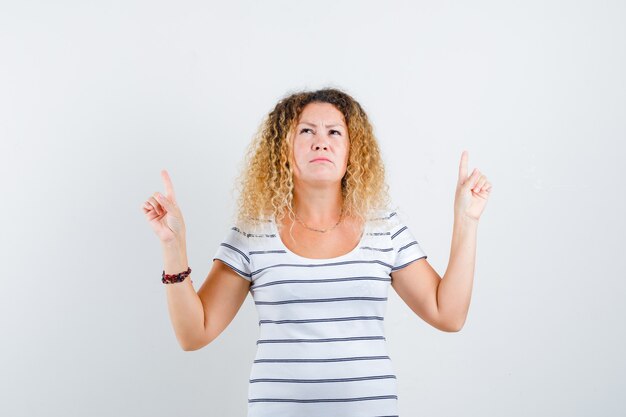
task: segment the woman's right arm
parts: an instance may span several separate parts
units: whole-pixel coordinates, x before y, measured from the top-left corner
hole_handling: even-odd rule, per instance
[[[197,294],[189,276],[181,282],[165,284],[170,318],[180,346],[185,350],[197,350],[214,340],[233,319],[245,299],[251,283],[220,261],[214,262],[211,271]],[[161,173],[168,196],[156,192],[144,202],[142,209],[149,223],[161,242],[164,259],[164,272],[169,275],[180,273],[189,269],[186,248],[186,236],[184,220],[176,199],[171,179],[165,169]]]
[[[241,277],[221,261],[216,259],[213,263],[211,270],[197,294],[188,276],[184,281],[166,285],[169,314],[178,341],[183,350],[187,351],[198,350],[215,340],[234,318],[244,301],[249,291],[250,282]],[[176,243],[169,245],[163,244],[164,266],[165,274],[176,274],[187,270],[188,265],[185,245]]]
[[[178,341],[183,350],[192,350],[198,343],[204,333],[204,319],[202,303],[191,282],[191,274],[183,282],[165,284],[169,313],[171,322]],[[177,274],[187,270],[188,266],[186,247],[185,243],[173,242],[171,244],[163,243],[162,248],[164,260],[164,268],[165,274]]]

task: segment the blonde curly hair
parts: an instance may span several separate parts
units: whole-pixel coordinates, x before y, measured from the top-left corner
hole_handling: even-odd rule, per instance
[[[284,96],[264,118],[247,149],[242,168],[237,179],[237,186],[239,193],[235,223],[244,229],[256,229],[261,223],[283,218],[286,214],[293,220],[295,216],[293,205],[293,168],[289,163],[292,152],[292,143],[296,125],[305,106],[314,102],[329,103],[335,106],[344,116],[347,126],[350,144],[347,170],[341,181],[343,200],[343,213],[362,222],[378,210],[386,210],[389,205],[389,189],[385,179],[385,170],[380,150],[371,125],[365,112],[359,103],[347,93],[335,88],[325,88],[314,91],[298,91]]]

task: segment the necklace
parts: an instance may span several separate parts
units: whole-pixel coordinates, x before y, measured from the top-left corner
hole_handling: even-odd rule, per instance
[[[337,223],[333,226],[329,228],[325,229],[318,229],[312,228],[308,226],[294,213],[296,220],[300,223],[306,228],[313,231],[324,233],[328,231],[332,230],[338,226],[343,219],[343,206],[340,213],[340,217]]]

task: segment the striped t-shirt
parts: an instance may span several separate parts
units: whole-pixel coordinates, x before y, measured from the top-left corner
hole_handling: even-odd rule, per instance
[[[282,243],[275,220],[266,220],[261,229],[251,233],[234,226],[229,230],[213,259],[219,259],[251,283],[250,289],[259,318],[259,332],[256,355],[251,368],[248,393],[248,417],[357,417],[398,416],[396,375],[387,348],[383,323],[391,277],[390,273],[427,256],[396,211],[384,211],[368,219],[359,243],[351,252],[337,257],[324,259],[305,258],[292,252]]]

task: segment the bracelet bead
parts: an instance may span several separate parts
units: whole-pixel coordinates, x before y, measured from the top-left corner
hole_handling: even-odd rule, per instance
[[[184,281],[184,279],[191,273],[191,269],[189,266],[186,271],[176,274],[165,274],[165,272],[163,269],[162,278],[162,283],[166,284],[170,284]],[[193,283],[194,282],[190,279],[191,283]]]

